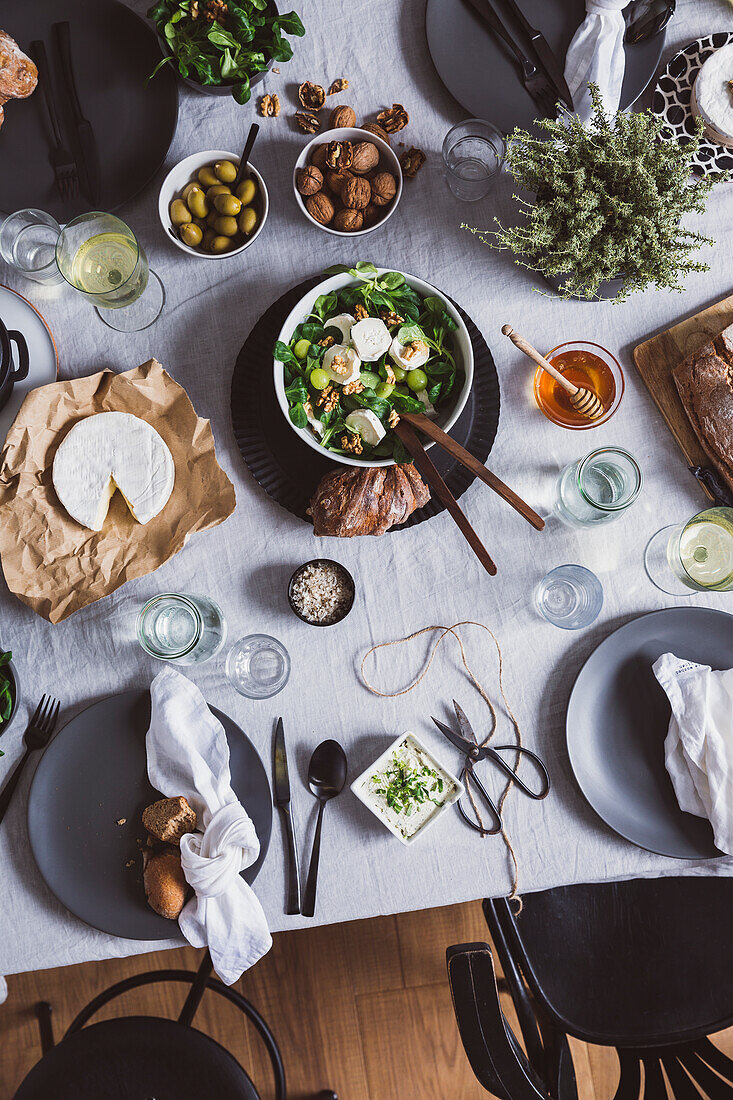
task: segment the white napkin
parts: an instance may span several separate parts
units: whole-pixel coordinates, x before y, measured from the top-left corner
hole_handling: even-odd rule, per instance
[[[665,653],[652,665],[655,676],[669,698],[672,714],[665,744],[665,763],[682,810],[710,820],[716,845],[723,852],[733,855],[733,669],[726,671],[712,671],[710,667],[679,659],[673,653]]]
[[[588,83],[592,82],[598,85],[606,111],[612,115],[618,111],[625,69],[625,55],[623,42],[626,26],[622,12],[631,0],[586,0],[586,18],[576,32],[568,48],[564,75],[573,99],[574,108],[583,123],[587,123],[591,116],[591,102],[587,87]]]
[[[184,795],[196,813],[203,833],[186,834],[180,842],[183,873],[196,894],[187,902],[179,918],[180,929],[192,947],[209,946],[215,972],[229,986],[270,949],[272,941],[262,907],[251,888],[238,873],[258,859],[260,844],[252,821],[231,788],[228,743],[222,724],[212,715],[198,687],[170,666],[159,673],[151,683],[151,718],[146,740],[148,775],[152,786],[168,797]]]

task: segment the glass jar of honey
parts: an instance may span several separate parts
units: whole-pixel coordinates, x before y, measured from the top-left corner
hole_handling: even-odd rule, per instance
[[[587,341],[571,341],[560,345],[547,354],[546,358],[573,384],[590,390],[600,398],[605,410],[602,416],[594,420],[590,420],[572,406],[568,392],[547,372],[538,366],[534,379],[534,394],[538,405],[545,416],[555,424],[573,430],[585,430],[605,423],[616,410],[624,392],[624,378],[620,365],[614,356],[600,345]]]

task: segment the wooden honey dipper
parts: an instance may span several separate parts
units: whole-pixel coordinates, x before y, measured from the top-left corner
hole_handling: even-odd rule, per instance
[[[592,420],[598,419],[604,414],[605,410],[600,398],[590,390],[584,387],[579,387],[573,384],[530,344],[522,337],[514,331],[511,325],[506,324],[501,329],[502,333],[510,339],[514,345],[554,378],[568,393],[571,405],[582,415]]]

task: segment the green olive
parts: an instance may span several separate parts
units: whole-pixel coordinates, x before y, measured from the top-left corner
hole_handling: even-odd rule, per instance
[[[207,216],[205,220],[207,227],[213,229],[214,227],[214,223],[217,219],[218,215],[215,209],[211,209]]]
[[[189,209],[194,217],[205,218],[210,210],[209,204],[202,190],[196,189],[189,193],[186,201]]]
[[[203,236],[201,228],[192,222],[180,227],[180,235],[183,242],[190,247],[195,248],[201,244]]]
[[[194,217],[192,220],[194,224],[196,224],[202,231],[202,232],[206,229],[207,225],[206,219]]]
[[[214,222],[213,227],[218,235],[222,236],[231,237],[236,235],[238,227],[236,218],[230,216],[220,215]]]
[[[235,217],[239,214],[242,208],[242,204],[238,198],[231,194],[222,194],[216,196],[214,200],[215,207],[220,214]]]
[[[195,189],[200,189],[197,181],[191,181],[183,187],[181,194],[181,198],[186,201],[190,192]]]
[[[213,229],[207,228],[204,233],[201,248],[207,252],[211,252],[213,242],[216,238],[216,234]]]
[[[223,253],[229,250],[232,246],[232,242],[230,236],[226,235],[216,235],[211,243],[211,253]]]
[[[251,234],[257,224],[257,212],[250,206],[243,208],[239,216],[238,223],[240,231],[246,235]]]
[[[226,183],[231,183],[236,179],[237,169],[231,161],[225,160],[216,162],[214,166],[214,171],[218,179]]]
[[[217,185],[221,182],[213,170],[211,166],[204,166],[197,173],[199,183],[206,188]]]
[[[175,199],[170,206],[170,218],[173,225],[178,226],[191,222],[191,214],[188,209],[185,202],[180,199]]]
[[[215,196],[222,194],[232,194],[231,190],[226,184],[218,184],[207,189],[206,194],[208,201],[213,203]]]
[[[236,191],[236,195],[245,206],[250,204],[253,200],[256,194],[256,187],[255,182],[251,179],[245,179],[239,186]]]

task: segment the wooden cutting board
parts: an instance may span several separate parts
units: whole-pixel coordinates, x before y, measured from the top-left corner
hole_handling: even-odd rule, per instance
[[[711,464],[699,442],[681,403],[672,375],[672,370],[733,322],[733,295],[680,322],[669,329],[652,337],[635,348],[633,354],[636,367],[690,466]]]

